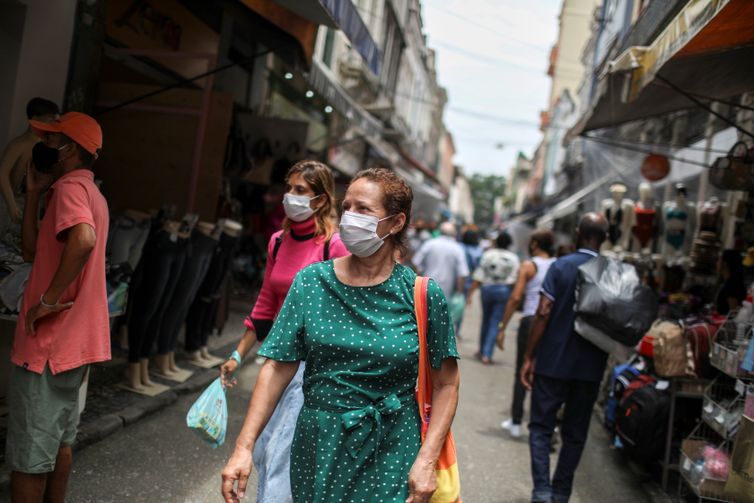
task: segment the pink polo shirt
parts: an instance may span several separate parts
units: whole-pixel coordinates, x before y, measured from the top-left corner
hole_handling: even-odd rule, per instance
[[[11,359],[14,364],[39,374],[43,372],[46,362],[54,375],[87,364],[111,359],[109,320],[105,273],[105,250],[109,225],[109,215],[107,202],[94,182],[94,173],[88,170],[80,169],[68,173],[56,181],[47,193],[47,209],[40,223],[35,255],[29,279],[24,294],[22,307],[16,329]],[[27,335],[25,319],[27,310],[38,303],[42,294],[47,290],[58,268],[65,243],[64,231],[80,223],[91,225],[96,233],[96,244],[81,273],[63,293],[60,303],[74,302],[72,309],[43,318],[36,323],[36,335]]]

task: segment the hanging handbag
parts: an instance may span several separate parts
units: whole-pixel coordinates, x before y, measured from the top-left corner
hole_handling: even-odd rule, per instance
[[[709,170],[708,177],[710,183],[716,187],[725,190],[740,190],[745,191],[754,190],[754,155],[747,147],[745,143],[738,141],[731,149],[727,156],[717,158]]]
[[[428,320],[427,299],[427,292],[428,278],[417,276],[414,289],[414,298],[419,337],[419,368],[416,392],[416,396],[421,418],[421,439],[423,444],[430,422],[432,397],[433,391],[431,369],[427,341],[427,324]],[[437,487],[429,503],[461,503],[460,492],[460,480],[455,446],[452,433],[448,431],[445,441],[441,450],[435,470]]]

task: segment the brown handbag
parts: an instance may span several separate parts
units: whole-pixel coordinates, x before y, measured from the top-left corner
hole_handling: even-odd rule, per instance
[[[745,191],[754,190],[754,153],[752,149],[748,149],[745,143],[738,141],[731,149],[727,156],[718,157],[710,168],[708,174],[709,183],[716,187],[725,190],[740,190]]]

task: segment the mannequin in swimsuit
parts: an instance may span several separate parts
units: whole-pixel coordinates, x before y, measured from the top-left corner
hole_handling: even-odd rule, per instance
[[[633,239],[632,242],[632,250],[638,252],[645,254],[651,253],[655,243],[658,224],[658,217],[651,184],[647,182],[642,182],[639,186],[639,199],[636,205],[634,213],[634,224],[632,228]]]
[[[678,183],[675,189],[676,193],[675,200],[665,202],[662,213],[663,223],[663,233],[661,243],[661,252],[667,264],[676,263],[688,255],[693,237],[693,232],[696,226],[697,211],[695,205],[687,200],[687,191],[685,185]]]
[[[627,191],[626,185],[622,183],[614,183],[610,187],[611,198],[603,200],[601,206],[601,212],[605,217],[609,225],[608,232],[608,238],[603,245],[602,251],[609,251],[620,252],[627,249],[631,234],[631,230],[634,220],[634,202],[624,197]]]

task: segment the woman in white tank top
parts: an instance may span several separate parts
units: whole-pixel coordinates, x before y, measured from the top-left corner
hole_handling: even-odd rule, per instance
[[[514,381],[513,400],[511,408],[511,418],[503,422],[501,426],[510,432],[513,437],[519,437],[521,433],[521,427],[526,391],[519,379],[519,374],[522,366],[530,329],[532,318],[536,311],[539,301],[541,287],[549,268],[553,262],[554,236],[549,230],[535,230],[530,237],[529,250],[531,260],[525,261],[520,267],[518,277],[511,296],[507,304],[503,319],[498,328],[497,345],[502,351],[504,347],[505,330],[515,311],[522,305],[523,316],[520,320],[517,339],[517,354]]]

